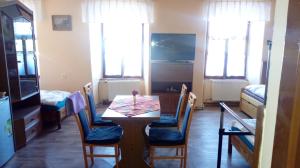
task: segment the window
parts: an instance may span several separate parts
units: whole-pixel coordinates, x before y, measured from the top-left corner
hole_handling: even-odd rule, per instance
[[[248,35],[250,23],[244,22],[240,23],[240,22],[225,23],[220,21],[213,21],[209,23],[208,36],[208,45],[206,55],[206,63],[205,76],[209,78],[245,78],[246,69],[247,51],[248,39]]]
[[[109,78],[123,78],[138,77],[142,77],[143,71],[143,64],[144,30],[144,25],[137,23],[127,24],[123,24],[103,23],[102,26],[102,31],[103,53],[102,51],[104,61],[103,62],[103,69],[104,77]]]

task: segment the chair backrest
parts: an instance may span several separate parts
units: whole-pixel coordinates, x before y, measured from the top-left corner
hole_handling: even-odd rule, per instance
[[[84,141],[88,134],[90,130],[89,128],[88,121],[87,119],[85,110],[83,108],[79,113],[75,114],[73,113],[74,109],[73,111],[73,103],[71,99],[67,98],[65,104],[66,102],[65,106],[67,113],[71,114],[72,112],[74,116],[75,116],[78,128],[79,128],[82,141]]]
[[[196,100],[196,96],[191,92],[190,91],[187,104],[184,116],[182,123],[181,131],[183,135],[185,138],[186,143],[188,142],[188,138],[189,134],[191,121],[192,119],[192,115],[194,111]]]
[[[183,113],[183,110],[184,112],[186,101],[185,103],[187,91],[187,86],[184,84],[182,84],[182,87],[178,103],[176,112],[176,116],[175,117],[177,121],[179,121],[182,113]]]
[[[96,109],[96,105],[95,105],[93,92],[92,83],[89,83],[87,84],[83,87],[84,93],[88,108],[90,124],[92,124],[95,120],[97,116],[96,113],[97,115]]]

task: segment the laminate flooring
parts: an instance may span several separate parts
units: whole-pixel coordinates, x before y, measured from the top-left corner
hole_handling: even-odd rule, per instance
[[[53,131],[47,130],[30,142],[23,148],[17,151],[13,158],[3,167],[6,168],[83,168],[84,166],[80,136],[74,117],[70,116],[62,122],[62,129]],[[187,167],[192,168],[215,168],[217,160],[218,140],[219,117],[220,113],[219,108],[215,107],[208,107],[203,110],[198,110],[194,112],[190,131],[190,135],[188,147],[188,154]],[[233,148],[233,152],[231,157],[227,155],[227,145],[228,137],[224,137],[222,153],[222,168],[249,168],[249,166],[242,156]],[[95,158],[95,164],[89,167],[98,168],[110,168],[114,166],[114,159],[106,158]],[[179,161],[171,160],[162,160],[158,161],[155,161],[155,167],[160,168],[174,168],[179,167]],[[229,128],[233,119],[231,118],[229,114],[225,114],[225,126]],[[171,149],[160,150],[156,153],[161,155],[168,154],[176,151]],[[104,152],[110,152],[113,150],[100,148],[95,151]],[[106,108],[98,108],[98,111],[103,112]],[[239,114],[243,117],[246,117],[241,113]],[[238,112],[238,107],[234,109]]]

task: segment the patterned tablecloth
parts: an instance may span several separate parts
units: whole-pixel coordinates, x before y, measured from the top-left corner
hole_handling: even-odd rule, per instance
[[[136,104],[134,104],[133,96],[129,97],[123,98],[122,99],[114,100],[110,106],[109,105],[109,109],[113,110],[122,114],[129,117],[137,115],[144,114],[149,112],[158,111],[160,110],[160,106],[159,99],[153,99],[153,97],[143,96],[136,96]]]

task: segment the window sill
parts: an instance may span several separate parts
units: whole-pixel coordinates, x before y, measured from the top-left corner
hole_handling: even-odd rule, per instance
[[[100,80],[115,81],[134,81],[139,80],[140,81],[144,81],[144,79],[142,78],[101,78]]]
[[[214,76],[209,77],[207,76],[203,78],[206,79],[216,79],[223,80],[236,79],[246,80],[246,77],[225,77],[227,78]]]

